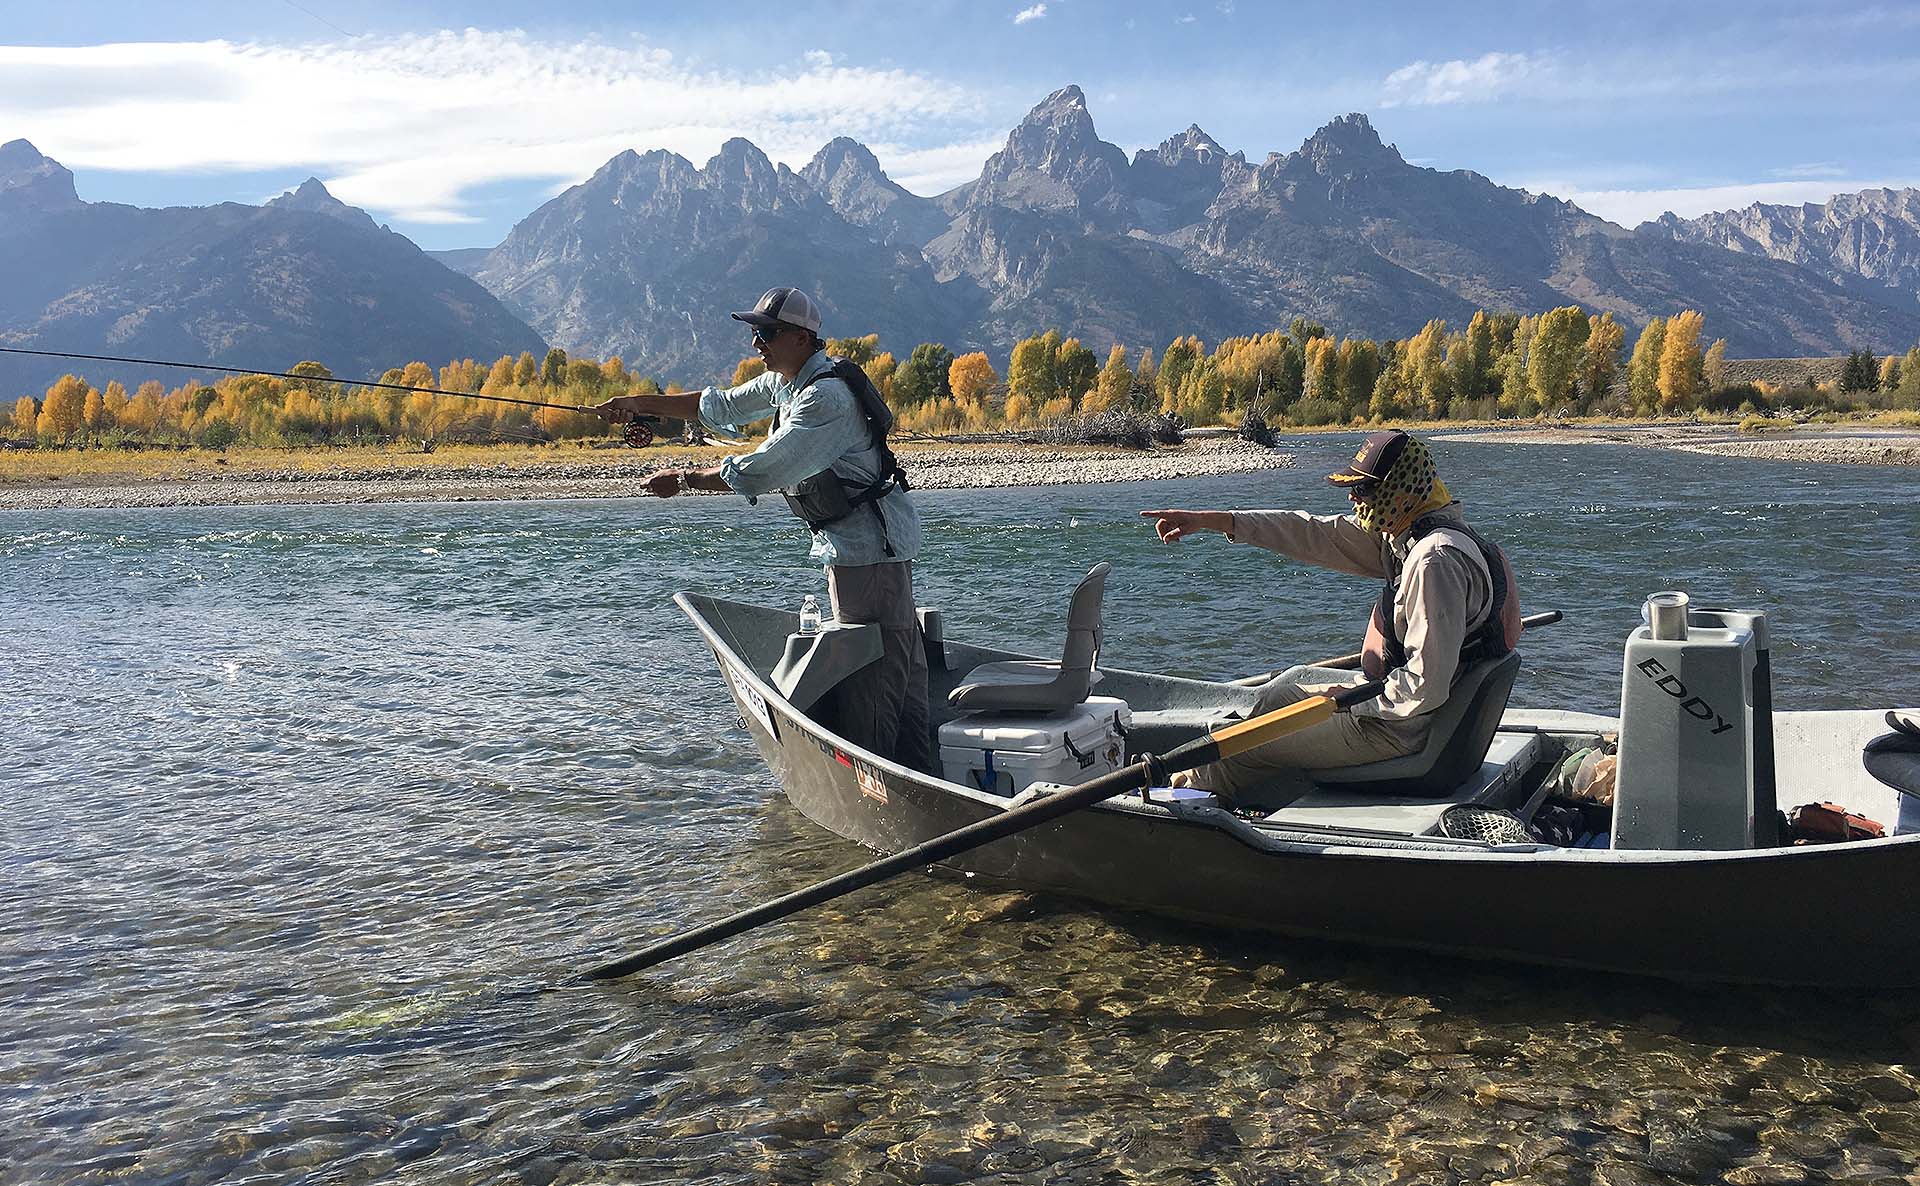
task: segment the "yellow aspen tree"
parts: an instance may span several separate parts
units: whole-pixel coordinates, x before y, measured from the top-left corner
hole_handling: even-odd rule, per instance
[[[39,411],[36,401],[32,396],[24,395],[17,400],[12,413],[12,424],[15,430],[23,435],[30,436],[35,433]]]
[[[984,352],[975,352],[956,357],[949,367],[949,384],[956,400],[962,403],[978,403],[984,400],[990,389],[1000,379]]]
[[[879,335],[875,333],[859,337],[831,338],[826,340],[826,352],[832,357],[843,358],[864,368],[879,356]]]
[[[1625,339],[1625,330],[1609,312],[1590,316],[1588,335],[1582,360],[1579,387],[1582,400],[1588,406],[1605,399],[1616,380]]]
[[[1057,342],[1049,340],[1048,335],[1037,335],[1018,342],[1011,353],[1007,375],[1010,393],[1021,396],[1031,406],[1037,406],[1055,397],[1057,393],[1054,371],[1054,358]]]
[[[1890,352],[1881,362],[1879,370],[1880,388],[1882,392],[1891,393],[1897,390],[1900,382],[1902,365],[1900,356]]]
[[[1116,344],[1110,351],[1093,391],[1083,403],[1083,411],[1095,415],[1107,412],[1128,409],[1131,405],[1131,393],[1134,377],[1127,363],[1127,352],[1124,346]]]
[[[1494,356],[1494,340],[1491,320],[1485,310],[1477,310],[1463,336],[1449,343],[1446,363],[1451,379],[1452,398],[1457,401],[1478,399],[1487,394]]]
[[[90,390],[84,381],[69,373],[61,377],[46,393],[36,425],[37,435],[64,442],[80,431],[83,425],[86,396]]]
[[[130,403],[129,398],[123,385],[118,380],[109,382],[103,394],[103,408],[106,427],[120,427]]]
[[[106,418],[104,400],[101,394],[96,390],[89,388],[84,399],[83,410],[83,423],[89,432],[97,432],[109,426]]]
[[[1705,391],[1710,392],[1726,386],[1726,358],[1727,344],[1725,339],[1717,339],[1707,350],[1702,362],[1702,374]]]
[[[515,365],[511,356],[502,355],[491,367],[481,389],[484,394],[498,394],[503,392],[514,384]]]
[[[875,387],[890,404],[893,397],[893,379],[898,365],[892,352],[882,352],[861,366]]]
[[[734,368],[730,386],[737,387],[752,380],[767,371],[766,364],[761,358],[756,356],[741,359]]]
[[[1550,411],[1563,407],[1572,400],[1590,322],[1587,313],[1578,306],[1566,306],[1544,313],[1537,321],[1529,347],[1528,377],[1532,390],[1541,408]]]
[[[1336,375],[1337,347],[1332,337],[1317,336],[1309,339],[1306,344],[1305,392],[1308,397],[1332,401],[1336,395]]]
[[[1643,329],[1637,340],[1627,366],[1629,393],[1634,412],[1648,416],[1658,409],[1660,401],[1659,378],[1667,324],[1665,318],[1653,317]]]
[[[1669,319],[1660,356],[1658,385],[1660,409],[1664,412],[1675,412],[1691,407],[1701,393],[1703,360],[1700,343],[1704,317],[1697,311],[1686,310]]]
[[[539,376],[539,363],[530,352],[523,352],[515,362],[513,373],[513,382],[515,386],[526,387],[533,386]]]

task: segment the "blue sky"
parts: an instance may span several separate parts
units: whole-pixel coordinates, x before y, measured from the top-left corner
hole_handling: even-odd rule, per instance
[[[533,208],[623,149],[670,148],[701,164],[729,135],[745,135],[796,169],[835,134],[863,140],[902,185],[929,195],[971,178],[1027,109],[1060,85],[1081,85],[1102,137],[1133,151],[1196,124],[1253,160],[1291,149],[1331,116],[1363,110],[1410,161],[1440,169],[1470,168],[1504,184],[1553,193],[1629,226],[1666,208],[1689,215],[1761,201],[1800,202],[1876,185],[1920,185],[1920,3],[1437,3],[1261,4],[1243,0],[1037,0],[755,5],[398,0],[214,0],[185,5],[117,0],[31,5],[12,2],[0,36],[0,141],[22,136],[75,171],[82,198],[148,205],[259,202],[316,174],[338,194],[430,248],[492,245]]]

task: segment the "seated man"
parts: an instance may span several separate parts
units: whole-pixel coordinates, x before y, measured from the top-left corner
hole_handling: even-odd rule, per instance
[[[1353,513],[1337,517],[1294,511],[1146,511],[1163,542],[1172,543],[1197,532],[1210,531],[1333,570],[1386,580],[1367,627],[1362,667],[1367,678],[1385,681],[1383,694],[1321,724],[1237,756],[1175,777],[1175,783],[1207,789],[1230,800],[1280,807],[1311,788],[1302,771],[1363,764],[1409,754],[1424,745],[1432,713],[1444,703],[1463,664],[1502,655],[1514,648],[1521,629],[1513,570],[1501,550],[1470,528],[1439,477],[1428,446],[1396,429],[1370,434],[1351,464],[1327,477],[1348,492]],[[1289,669],[1260,687],[1257,712],[1268,712],[1350,680],[1347,672],[1302,666]]]

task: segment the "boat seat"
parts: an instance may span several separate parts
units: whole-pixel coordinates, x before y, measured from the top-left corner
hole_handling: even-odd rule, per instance
[[[1513,803],[1529,770],[1541,759],[1542,738],[1536,733],[1497,732],[1476,771],[1442,797],[1406,797],[1371,793],[1359,795],[1348,789],[1312,791],[1266,816],[1263,822],[1282,826],[1290,824],[1397,833],[1412,836],[1437,835],[1445,812],[1459,804],[1502,806]]]
[[[1471,664],[1458,676],[1445,703],[1433,713],[1433,722],[1423,747],[1411,754],[1361,765],[1308,771],[1307,776],[1318,786],[1343,792],[1412,797],[1443,797],[1475,776],[1483,763],[1503,715],[1521,661],[1518,651],[1510,651],[1504,656]]]
[[[949,695],[950,704],[965,712],[1016,712],[1040,715],[1061,712],[1085,701],[1099,674],[1095,667],[1103,639],[1102,602],[1110,565],[1104,562],[1095,565],[1074,589],[1069,605],[1066,640],[1060,661],[998,661],[975,666]]]

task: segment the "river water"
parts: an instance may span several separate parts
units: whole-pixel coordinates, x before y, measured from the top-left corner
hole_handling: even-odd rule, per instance
[[[668,600],[680,588],[791,605],[824,584],[784,511],[702,499],[0,514],[0,728],[7,740],[0,798],[0,1183],[577,1182],[1090,1183],[1920,1181],[1920,996],[1693,986],[1222,934],[1041,898],[908,877],[615,985],[564,986],[568,973],[866,860],[792,811],[752,751],[706,654]],[[1436,452],[1472,518],[1513,552],[1528,609],[1563,608],[1569,621],[1529,637],[1516,704],[1608,711],[1617,706],[1620,646],[1645,592],[1666,587],[1773,617],[1777,698],[1782,707],[1861,707],[1920,701],[1912,644],[1919,514],[1913,470],[1801,466],[1620,448],[1441,443]],[[947,611],[949,635],[1057,650],[1067,590],[1092,562],[1109,560],[1108,663],[1215,676],[1242,674],[1351,649],[1373,588],[1209,538],[1163,548],[1134,514],[1149,505],[1340,507],[1318,475],[1350,455],[1354,437],[1296,441],[1302,469],[1185,482],[925,493],[920,599]],[[1567,901],[1572,930],[1609,903]]]

